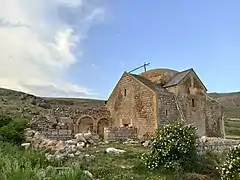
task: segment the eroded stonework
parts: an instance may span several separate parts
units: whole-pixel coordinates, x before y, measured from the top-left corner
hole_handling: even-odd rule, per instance
[[[132,74],[125,72],[117,84],[105,105],[97,106],[90,106],[86,104],[68,104],[68,106],[59,107],[50,109],[47,114],[41,114],[35,117],[31,125],[33,129],[43,132],[52,131],[51,135],[56,134],[54,130],[66,130],[67,135],[90,131],[99,134],[100,137],[104,138],[104,129],[109,128],[109,134],[114,134],[111,132],[118,132],[119,136],[126,138],[129,133],[124,134],[124,132],[132,132],[133,128],[139,139],[147,139],[153,135],[160,126],[174,121],[183,120],[196,126],[198,135],[201,136],[220,137],[224,137],[223,112],[221,104],[207,95],[207,90],[202,82],[193,69],[180,72],[174,70],[164,69],[158,69],[145,72],[139,75]],[[122,131],[126,128],[126,131]]]
[[[183,120],[196,126],[198,135],[201,136],[224,137],[223,115],[222,106],[218,102],[207,95],[207,90],[202,82],[193,69],[180,72],[168,69],[157,69],[145,72],[139,75],[132,74],[125,72],[114,89],[107,102],[107,107],[110,112],[115,127],[133,127],[137,128],[138,137],[143,138],[147,137],[154,133],[159,126],[174,121]]]
[[[55,130],[69,130],[71,131],[73,135],[82,132],[86,132],[90,131],[94,133],[98,133],[102,138],[104,134],[104,127],[108,127],[111,126],[112,122],[110,115],[110,113],[105,107],[93,108],[84,108],[80,109],[74,108],[66,108],[60,107],[62,108],[51,109],[48,114],[41,114],[39,115],[34,117],[30,125],[31,128],[40,132],[44,132],[43,134],[48,132],[52,132]],[[69,131],[68,134],[69,136]]]

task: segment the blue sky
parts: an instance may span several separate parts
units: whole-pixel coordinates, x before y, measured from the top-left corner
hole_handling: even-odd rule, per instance
[[[151,63],[149,68],[170,68],[178,70],[183,70],[189,68],[194,68],[210,92],[223,92],[240,91],[240,83],[238,83],[240,60],[240,27],[239,23],[240,15],[240,2],[236,0],[229,1],[219,0],[180,0],[154,0],[150,1],[142,0],[68,0],[38,1],[32,1],[31,7],[25,0],[14,0],[10,3],[6,3],[1,7],[15,13],[10,14],[0,11],[0,42],[13,42],[6,51],[5,44],[0,49],[5,54],[0,56],[1,60],[0,86],[24,91],[43,96],[66,96],[89,97],[106,99],[124,71],[128,71],[147,62]],[[15,51],[13,47],[17,47],[19,41],[23,42]],[[21,6],[14,2],[21,1]],[[26,28],[19,31],[22,27]]]
[[[219,1],[215,0],[209,1],[205,0],[193,1],[189,0],[173,1],[144,1],[134,0],[130,1],[124,0],[120,1],[114,0],[107,3],[107,14],[105,18],[105,22],[91,30],[88,38],[84,43],[85,50],[83,60],[75,68],[71,74],[71,78],[78,83],[84,83],[89,87],[100,93],[103,97],[107,97],[110,92],[117,82],[123,71],[132,69],[140,65],[145,61],[150,62],[150,69],[165,67],[181,70],[193,67],[211,92],[223,92],[236,91],[240,90],[240,83],[237,82],[240,75],[239,67],[240,65],[240,27],[239,23],[240,13],[239,9],[240,1]],[[98,68],[88,68],[93,62]]]

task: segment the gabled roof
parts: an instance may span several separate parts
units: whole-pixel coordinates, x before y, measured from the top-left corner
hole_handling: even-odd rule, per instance
[[[136,79],[149,88],[156,92],[167,92],[165,89],[158,85],[143,77],[142,76],[128,73],[129,75]]]
[[[171,80],[166,83],[163,87],[167,87],[174,86],[178,84],[190,73],[192,69],[188,69],[188,70],[183,71],[176,74]]]
[[[184,71],[178,73],[168,82],[163,86],[165,88],[177,85],[191,72],[193,72],[196,76],[201,84],[202,84],[206,91],[207,91],[207,89],[203,83],[192,68],[190,69],[188,69]]]

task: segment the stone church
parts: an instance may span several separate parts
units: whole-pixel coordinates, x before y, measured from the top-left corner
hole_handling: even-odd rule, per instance
[[[110,112],[113,127],[133,127],[137,128],[137,133],[139,138],[147,137],[152,135],[158,127],[164,124],[178,120],[184,120],[188,123],[192,123],[198,128],[197,132],[199,136],[224,137],[223,113],[221,105],[207,94],[207,89],[204,84],[193,69],[184,70],[180,72],[175,70],[167,69],[154,69],[142,73],[138,75],[124,72],[106,103],[106,107]]]
[[[179,120],[184,120],[188,123],[192,123],[198,128],[197,132],[199,136],[224,137],[223,113],[221,105],[207,94],[207,89],[194,70],[190,69],[180,72],[168,69],[154,69],[145,72],[138,75],[124,72],[107,101],[92,100],[88,103],[82,99],[79,103],[73,102],[66,104],[59,100],[54,107],[49,110],[48,114],[43,113],[33,118],[31,125],[32,128],[40,132],[50,139],[71,139],[74,134],[81,132],[86,132],[90,131],[97,134],[102,138],[109,137],[116,139],[138,137],[136,138],[145,139],[152,135],[158,127],[167,123]]]

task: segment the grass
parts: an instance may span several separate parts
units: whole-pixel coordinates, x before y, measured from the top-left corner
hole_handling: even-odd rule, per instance
[[[0,180],[38,180],[43,179],[44,176],[51,178],[49,179],[59,180],[63,179],[74,180],[78,179],[81,180],[89,179],[83,174],[83,170],[87,170],[92,173],[95,178],[102,180],[106,179],[107,180],[130,179],[143,180],[172,179],[172,175],[166,174],[161,173],[157,171],[150,171],[147,169],[139,162],[141,154],[147,150],[139,145],[134,146],[132,145],[125,145],[118,143],[100,145],[97,147],[92,147],[88,148],[85,152],[82,152],[82,155],[73,159],[70,159],[64,162],[47,162],[41,152],[34,150],[25,150],[20,147],[7,143],[0,142]],[[106,154],[105,149],[110,146],[113,147],[124,149],[128,152],[122,155]],[[58,167],[69,167],[70,169],[65,171],[62,173],[58,173],[53,170],[49,171],[49,166]],[[94,159],[86,158],[85,154],[94,155],[95,157]]]
[[[64,162],[47,162],[42,153],[36,150],[25,150],[21,147],[15,146],[9,143],[4,143],[0,142],[0,180],[42,180],[46,177],[49,177],[49,180],[86,180],[90,179],[83,173],[84,169],[92,173],[95,179],[104,180],[171,180],[176,179],[181,180],[181,178],[171,173],[164,173],[159,170],[151,171],[145,167],[143,163],[140,162],[140,156],[149,150],[138,144],[134,145],[131,144],[115,143],[104,144],[83,149],[81,155],[72,159],[69,159]],[[115,154],[106,154],[105,151],[107,147],[113,147],[125,150],[126,153],[117,155]],[[62,171],[62,173],[57,172],[53,167],[68,167],[69,170]],[[205,166],[208,167],[205,171],[207,176],[211,170],[211,174],[214,167],[210,168],[209,165],[214,163],[209,163]],[[196,174],[192,174],[188,175],[189,177],[196,176],[200,178],[205,176],[204,175]],[[214,158],[210,157],[212,162]],[[92,155],[95,158],[91,158]]]
[[[240,139],[240,120],[228,119],[225,122],[225,126],[226,138],[233,139]]]
[[[125,145],[118,143],[113,143],[115,144],[107,145],[103,145],[96,148],[90,148],[87,153],[95,154],[96,158],[89,164],[83,163],[82,165],[83,167],[88,169],[90,172],[94,172],[94,174],[97,178],[102,179],[134,179],[145,180],[149,179],[153,180],[162,179],[171,179],[171,175],[164,174],[156,171],[150,171],[147,169],[139,162],[141,154],[147,151],[147,150],[140,145]],[[127,152],[121,155],[107,154],[104,152],[106,148],[111,146],[112,147],[113,147],[126,150]],[[98,152],[97,154],[94,152]]]
[[[87,180],[86,175],[85,177],[82,170],[76,171],[75,172],[76,166],[65,172],[59,173],[48,167],[53,166],[58,166],[62,164],[58,162],[54,162],[50,163],[45,160],[44,156],[40,152],[33,150],[23,150],[22,148],[13,145],[9,143],[4,143],[0,142],[0,179],[3,180],[41,180],[45,177],[49,177],[49,179],[60,180],[68,179],[69,180],[77,180],[75,179]]]

